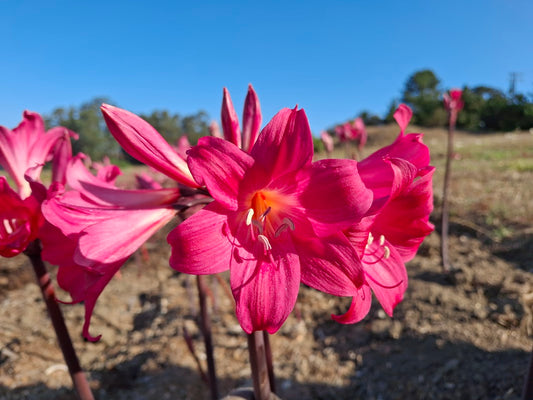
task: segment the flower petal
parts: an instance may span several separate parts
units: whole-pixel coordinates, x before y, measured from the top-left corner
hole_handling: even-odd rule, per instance
[[[236,210],[238,206],[237,200],[239,189],[239,184],[243,177],[247,169],[249,169],[253,163],[253,159],[246,153],[228,141],[219,138],[209,137],[203,137],[198,141],[198,145],[193,147],[189,152],[188,163],[193,176],[200,185],[205,185],[213,197],[224,206],[231,210]]]
[[[295,246],[300,257],[301,269],[301,279],[303,283],[320,291],[337,296],[354,296],[358,289],[364,283],[364,278],[362,266],[358,256],[353,248],[345,237],[341,233],[324,239],[318,239],[302,241],[295,241]]]
[[[394,119],[395,119],[399,126],[401,131],[400,135],[404,136],[403,135],[412,117],[413,113],[410,107],[405,104],[401,103],[396,110],[393,115]]]
[[[389,243],[386,240],[384,244],[389,249],[389,253],[388,257],[383,257],[374,263],[373,256],[367,256],[363,257],[364,268],[367,281],[386,313],[391,316],[396,305],[402,301],[404,293],[408,285],[408,278],[405,266],[403,260],[394,247]],[[380,248],[375,241],[366,251],[379,254]]]
[[[363,285],[355,296],[353,296],[351,304],[348,310],[345,314],[339,315],[332,315],[331,318],[340,323],[346,324],[350,324],[358,322],[362,320],[368,313],[370,309],[372,301],[372,296],[371,291],[369,286]]]
[[[433,226],[429,221],[429,215],[433,208],[432,177],[434,170],[434,166],[421,171],[422,176],[414,180],[412,184],[399,194],[394,197],[380,212],[375,219],[372,231],[384,236],[398,251],[405,262],[413,258],[420,244],[427,235],[433,230]]]
[[[299,199],[306,214],[313,226],[315,233],[319,236],[326,236],[348,227],[361,220],[371,205],[373,196],[372,191],[366,188],[357,171],[357,162],[352,160],[345,160],[325,159],[313,163],[306,181],[305,176],[297,177],[298,184],[301,189]]]
[[[93,210],[102,214],[99,221],[85,228],[80,236],[77,250],[74,255],[74,260],[77,264],[96,269],[100,263],[114,263],[127,258],[157,231],[176,215],[176,210],[165,208],[149,209],[103,210]]]
[[[245,332],[250,333],[254,331],[265,330],[272,334],[279,330],[294,307],[299,289],[300,277],[300,262],[291,243],[287,240],[273,247],[270,260],[266,256],[258,258],[249,253],[243,248],[235,247],[233,259],[230,269],[230,281],[234,297],[236,301],[236,314],[242,328]]]
[[[104,104],[101,108],[103,114],[106,122],[111,133],[126,152],[141,162],[152,167],[178,182],[191,187],[199,187],[192,178],[186,163],[155,129],[150,124],[131,112],[119,108]]]
[[[262,118],[259,100],[257,95],[251,84],[249,83],[248,92],[245,100],[243,114],[242,149],[247,152],[250,152],[256,141],[261,126]]]
[[[285,108],[278,112],[268,124],[263,129],[251,151],[251,154],[258,164],[271,179],[275,179],[281,175],[299,170],[311,164],[313,153],[313,146],[312,137],[308,121],[306,116],[304,110],[289,109]]]
[[[171,267],[181,272],[198,275],[219,273],[228,269],[231,262],[231,257],[234,240],[231,235],[227,226],[227,218],[226,211],[214,201],[184,221],[168,234],[167,240],[172,248],[170,263]]]
[[[228,90],[225,87],[223,90],[223,100],[221,112],[221,117],[222,127],[225,139],[240,148],[241,148],[241,137],[238,118],[236,113]]]

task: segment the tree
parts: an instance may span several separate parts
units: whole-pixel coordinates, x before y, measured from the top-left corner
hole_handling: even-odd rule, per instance
[[[447,119],[442,105],[441,94],[439,87],[440,80],[436,76],[431,70],[427,69],[416,72],[408,78],[404,89],[402,101],[410,106],[413,110],[413,122],[423,126],[435,126],[444,125]]]
[[[54,126],[63,126],[79,134],[79,139],[73,141],[72,145],[74,153],[82,152],[88,155],[95,160],[100,160],[104,155],[113,156],[117,156],[120,152],[120,147],[111,135],[108,130],[100,110],[101,103],[112,103],[107,97],[98,97],[82,104],[79,108],[71,107],[65,108],[61,107],[54,109],[51,114],[44,118],[48,129]]]

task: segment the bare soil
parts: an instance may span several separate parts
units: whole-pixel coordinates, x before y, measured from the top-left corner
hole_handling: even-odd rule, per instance
[[[527,133],[480,135],[458,133],[456,142],[457,156],[453,163],[451,254],[454,271],[447,275],[441,271],[439,251],[439,209],[444,159],[445,130],[429,130],[424,138],[432,151],[433,164],[437,166],[435,181],[435,211],[431,218],[437,228],[422,245],[416,258],[408,264],[409,287],[393,318],[388,318],[376,302],[363,322],[353,325],[342,325],[330,320],[330,314],[344,312],[350,299],[339,299],[302,286],[296,308],[280,331],[271,337],[278,395],[287,399],[519,399],[533,343],[533,137]],[[93,318],[91,333],[104,335],[99,343],[85,342],[81,337],[83,305],[61,306],[77,351],[98,399],[209,399],[208,390],[198,373],[197,366],[184,340],[184,327],[192,339],[200,362],[205,365],[205,354],[197,323],[196,278],[177,273],[168,267],[169,250],[165,238],[170,226],[146,243],[144,256],[140,251],[132,257],[100,297]],[[0,399],[75,399],[74,393],[30,265],[24,256],[0,260]],[[219,281],[213,277],[211,281],[215,354],[222,395],[237,387],[250,383],[247,342],[234,315],[232,301]],[[390,142],[397,132],[395,127],[376,127],[369,131],[371,149]],[[66,294],[58,290],[60,298],[69,299]]]

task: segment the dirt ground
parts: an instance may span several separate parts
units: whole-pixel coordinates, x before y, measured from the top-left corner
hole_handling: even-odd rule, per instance
[[[271,337],[278,395],[285,399],[519,399],[533,342],[533,135],[525,133],[483,135],[459,134],[457,138],[457,157],[454,161],[451,212],[451,257],[455,270],[449,275],[443,274],[440,267],[438,222],[444,158],[445,131],[441,130],[426,131],[425,142],[431,147],[433,164],[437,166],[435,178],[435,211],[431,219],[438,227],[422,245],[416,258],[408,264],[409,286],[404,301],[398,306],[391,320],[376,303],[363,322],[353,325],[342,325],[330,320],[330,313],[340,313],[348,307],[349,299],[339,299],[302,286],[296,308],[279,332]],[[170,226],[146,243],[147,257],[139,253],[132,257],[100,297],[94,313],[91,333],[104,335],[99,343],[84,342],[81,336],[84,307],[63,305],[63,311],[81,361],[97,399],[208,399],[208,392],[184,339],[184,327],[192,338],[200,361],[205,364],[205,355],[197,324],[196,284],[193,277],[177,273],[168,267],[169,250],[165,238]],[[23,255],[12,259],[0,259],[0,399],[75,399],[74,393],[30,266]],[[233,313],[232,303],[219,281],[211,279],[215,357],[222,395],[239,386],[251,383],[246,340]],[[385,144],[398,132],[393,126],[369,129],[370,148]],[[60,297],[67,299],[67,295],[58,290]]]

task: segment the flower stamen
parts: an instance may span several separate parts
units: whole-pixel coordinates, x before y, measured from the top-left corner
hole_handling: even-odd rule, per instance
[[[252,220],[254,213],[254,209],[252,208],[251,207],[248,211],[246,219],[246,225],[249,226],[252,224]]]
[[[4,219],[3,222],[4,228],[7,234],[9,235],[13,233],[13,228],[11,224],[15,223],[13,222],[11,222],[6,219]],[[15,221],[14,219],[13,221]]]
[[[265,250],[265,254],[269,252],[268,251],[272,250],[272,247],[267,237],[261,234],[259,235],[258,236],[259,241],[260,240],[263,245]]]

